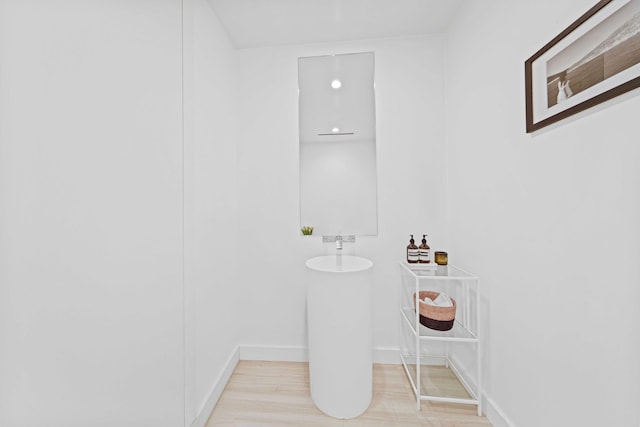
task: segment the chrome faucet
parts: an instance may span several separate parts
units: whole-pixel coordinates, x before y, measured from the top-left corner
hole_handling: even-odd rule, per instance
[[[322,238],[323,243],[331,243],[335,242],[335,247],[337,251],[342,251],[343,247],[343,243],[355,243],[356,239],[355,235],[323,235]]]

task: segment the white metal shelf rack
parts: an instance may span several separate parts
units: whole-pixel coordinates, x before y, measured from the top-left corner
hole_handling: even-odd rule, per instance
[[[479,281],[476,276],[454,266],[444,266],[409,264],[405,261],[400,263],[402,283],[401,302],[401,326],[402,330],[401,357],[402,363],[415,395],[418,411],[423,400],[477,405],[478,416],[482,414],[481,370],[480,309]],[[420,324],[418,311],[414,309],[414,295],[423,290],[445,292],[456,300],[457,306],[456,317],[453,328],[448,331],[438,331],[430,329]],[[445,389],[431,384],[423,374],[429,369],[436,369],[436,365],[444,366],[459,380],[459,387],[449,387]]]

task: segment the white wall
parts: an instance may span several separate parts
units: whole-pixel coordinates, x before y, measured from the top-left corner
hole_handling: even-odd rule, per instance
[[[447,95],[447,126],[450,168],[451,258],[481,276],[485,314],[487,375],[485,385],[494,413],[495,405],[514,426],[638,426],[640,422],[640,335],[637,330],[640,323],[640,268],[640,199],[638,195],[640,148],[637,134],[638,90],[618,101],[532,135],[525,134],[524,101],[524,61],[593,5],[592,1],[574,0],[531,2],[495,1],[469,2],[452,30],[448,40]]]
[[[191,425],[197,416],[201,426],[206,420],[211,404],[222,390],[214,389],[216,385],[224,386],[224,374],[228,358],[233,354],[238,342],[235,319],[240,317],[236,301],[237,225],[235,118],[236,89],[234,51],[220,23],[207,0],[184,0],[185,30],[185,261],[186,327],[186,388],[187,396],[186,425]]]
[[[299,231],[299,214],[297,57],[367,51],[375,52],[378,177],[378,201],[379,235],[373,238],[360,238],[356,244],[356,252],[373,260],[375,264],[374,303],[374,347],[398,349],[398,262],[404,258],[409,234],[428,233],[433,247],[445,245],[445,205],[443,55],[443,37],[437,36],[420,38],[325,45],[313,45],[241,50],[237,52],[239,84],[238,134],[239,242],[240,264],[238,286],[242,297],[241,344],[303,348],[306,344],[305,297],[306,293],[304,260],[324,252],[320,236],[302,237]]]
[[[183,423],[182,270],[181,20],[179,0],[168,0],[83,2],[77,0],[0,1],[0,244],[0,426],[177,426]]]

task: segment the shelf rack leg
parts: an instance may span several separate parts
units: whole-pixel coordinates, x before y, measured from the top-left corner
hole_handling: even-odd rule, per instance
[[[416,277],[415,282],[415,327],[416,332],[415,336],[416,344],[415,350],[416,356],[416,385],[417,389],[416,398],[416,407],[419,412],[421,408],[421,362],[420,357],[421,351],[420,345],[419,320],[419,281]]]
[[[476,349],[477,383],[477,395],[478,403],[477,408],[478,416],[482,416],[482,356],[481,358],[482,352],[482,340],[480,312],[480,285],[479,280],[476,283],[476,328],[477,344]]]

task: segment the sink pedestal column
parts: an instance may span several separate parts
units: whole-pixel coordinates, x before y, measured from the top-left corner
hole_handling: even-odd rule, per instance
[[[371,269],[372,263],[363,257],[342,256],[343,267],[348,262],[347,258],[356,258],[367,262],[368,266],[364,269],[351,271],[346,267],[340,271],[315,270],[307,261],[309,279],[307,297],[310,387],[312,400],[321,411],[333,417],[343,419],[354,418],[366,411],[372,399],[372,366]]]

